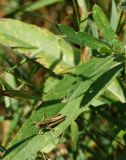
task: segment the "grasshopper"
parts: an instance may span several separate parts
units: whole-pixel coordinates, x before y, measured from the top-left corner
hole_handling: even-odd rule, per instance
[[[66,116],[61,114],[59,114],[45,119],[42,121],[36,122],[34,123],[36,128],[42,129],[39,131],[44,130],[42,131],[47,131],[53,128],[63,121],[64,121]]]

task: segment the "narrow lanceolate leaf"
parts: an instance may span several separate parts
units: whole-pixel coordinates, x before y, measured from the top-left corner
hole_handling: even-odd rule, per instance
[[[41,98],[36,95],[37,94],[26,92],[26,91],[12,90],[3,90],[1,91],[0,92],[1,97],[2,96],[13,97],[11,98],[16,98],[21,99],[19,98],[28,99],[32,99],[41,100]]]
[[[24,10],[28,11],[32,11],[46,6],[50,5],[54,3],[64,1],[62,0],[45,0],[47,1],[41,0],[39,0],[35,2],[32,2],[30,5],[26,6]]]
[[[85,32],[74,32],[76,31],[72,28],[66,25],[64,25],[60,24],[59,26],[62,32],[66,35],[69,40],[76,44],[81,45],[85,45],[100,52],[109,53],[111,52],[111,48],[110,47],[107,43],[103,42],[100,40]]]
[[[121,45],[119,41],[117,36],[113,30],[108,20],[102,10],[99,6],[95,5],[93,8],[93,17],[97,25],[101,32],[103,32],[105,39],[112,45],[116,48],[120,48],[121,46]]]
[[[20,21],[11,19],[2,19],[1,17],[0,22],[0,44],[11,47],[19,52],[24,54],[30,58],[36,58],[38,62],[47,68],[51,68],[54,72],[58,73],[67,69],[71,67],[75,66],[75,60],[77,63],[76,58],[80,55],[75,53],[70,45],[61,38],[53,34],[47,30],[45,29],[40,28],[34,25],[24,23]]]
[[[18,160],[22,159],[25,160],[30,159],[34,159],[39,151],[48,152],[55,147],[58,142],[58,137],[60,137],[68,126],[77,118],[80,113],[88,109],[88,107],[93,100],[98,96],[104,92],[106,86],[110,82],[112,78],[117,76],[119,72],[123,67],[121,61],[120,63],[111,57],[103,58],[99,61],[99,59],[95,58],[91,60],[84,64],[79,65],[74,73],[67,76],[60,82],[52,89],[51,89],[47,95],[45,95],[43,104],[35,111],[25,123],[19,131],[16,136],[9,145],[3,160],[11,160],[9,159]],[[40,130],[31,124],[35,121],[38,122],[42,120],[44,113],[46,116],[46,118],[52,115],[55,115],[59,113],[66,117],[62,122],[52,130],[45,132],[41,135],[36,134]],[[104,86],[100,85],[102,79]],[[100,86],[97,88],[98,83]],[[107,76],[108,77],[104,77],[104,75]],[[93,87],[91,91],[91,86]]]
[[[111,15],[110,24],[113,30],[116,31],[118,25],[119,19],[119,15],[118,14],[116,5],[115,0],[112,0],[111,9]],[[115,17],[116,17],[116,18],[115,19]]]

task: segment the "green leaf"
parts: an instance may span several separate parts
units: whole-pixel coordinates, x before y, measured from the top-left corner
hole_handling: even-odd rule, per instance
[[[44,93],[50,92],[48,91],[51,90],[60,80],[58,78],[54,77],[49,76],[51,77],[46,78],[44,83],[43,92]]]
[[[0,77],[0,84],[5,86],[3,87],[8,90],[13,90],[13,89],[9,83],[4,80],[4,79]]]
[[[117,134],[113,141],[112,142],[112,146],[114,146],[114,150],[116,147],[117,149],[119,144],[117,143],[119,142],[121,142],[122,144],[123,138],[124,136],[125,138],[126,131],[124,130],[120,130]],[[117,140],[119,141],[117,142],[116,140]],[[124,144],[126,143],[124,142],[123,142]]]
[[[112,45],[116,48],[121,48],[121,45],[119,41],[117,36],[110,25],[109,21],[108,20],[100,7],[96,5],[94,5],[93,8],[93,17],[97,25],[101,32],[103,32],[105,39]]]
[[[106,99],[100,96],[99,97],[93,100],[91,104],[91,105],[96,107],[99,106],[103,105],[104,104],[109,104],[110,103],[109,100]]]
[[[80,19],[80,28],[79,26],[80,30],[81,31],[82,31],[86,29],[87,24],[88,22],[84,19],[87,19],[88,15],[88,11],[86,1],[83,0],[79,0],[77,1],[79,9],[81,10]]]
[[[98,29],[95,22],[93,20],[89,20],[89,24],[92,34],[95,38],[98,38],[99,37],[98,33]]]
[[[72,146],[74,152],[75,150],[76,152],[78,143],[79,137],[79,130],[78,126],[76,122],[73,122],[71,125],[71,132]]]
[[[49,152],[57,143],[57,137],[58,137],[63,133],[66,128],[70,123],[72,119],[77,117],[77,108],[79,108],[79,101],[75,100],[77,101],[73,101],[68,105],[67,106],[67,110],[62,110],[61,114],[65,114],[67,118],[67,121],[65,121],[61,123],[54,129],[48,132],[46,132],[42,135],[37,135],[38,130],[36,128],[34,125],[31,125],[32,122],[41,120],[43,116],[43,113],[45,113],[46,117],[47,117],[53,114],[56,114],[64,105],[60,103],[56,104],[48,105],[45,103],[39,110],[35,111],[31,118],[25,123],[23,128],[20,130],[8,149],[8,152],[11,152],[3,159],[10,159],[17,160],[22,159],[26,160],[28,158],[33,158],[41,148],[43,152]],[[70,110],[70,112],[73,105],[76,105],[76,107],[74,107],[72,114],[68,116],[69,115],[66,115],[66,111]],[[30,155],[29,152],[29,148],[30,150]],[[13,150],[12,151],[12,152],[9,151]],[[15,147],[16,144],[16,149]],[[76,112],[76,116],[75,114]],[[74,117],[73,115],[74,113]],[[69,123],[68,125],[68,121]],[[23,143],[20,143],[21,142]]]
[[[49,100],[51,99],[55,100],[60,99],[66,100],[67,102],[73,100],[73,99],[82,95],[83,95],[88,88],[93,82],[94,81],[99,77],[105,72],[111,68],[109,67],[115,66],[113,65],[118,64],[112,57],[109,57],[105,58],[101,58],[99,62],[99,58],[95,58],[91,59],[88,63],[80,65],[77,67],[75,73],[71,73],[71,74],[66,76],[60,83],[60,85],[56,85],[56,89],[55,87],[49,92],[47,97],[45,97],[45,100]]]
[[[62,2],[64,0],[45,0],[47,1],[43,0],[39,0],[35,2],[33,2],[24,9],[27,11],[31,11],[39,9],[46,6],[51,5],[54,3],[58,2]]]
[[[55,72],[58,73],[62,72],[67,69],[71,67],[74,67],[77,62],[79,55],[77,50],[75,51],[68,43],[58,36],[55,35],[45,29],[42,29],[34,25],[24,23],[20,21],[11,19],[0,19],[0,43],[6,46],[12,47],[14,49],[24,54],[30,58],[36,58],[38,62],[44,66],[44,67],[49,68]]]
[[[7,6],[4,6],[4,8],[6,12],[6,17],[12,17],[12,16],[17,14],[17,16],[19,12],[19,16],[21,12],[23,13],[32,11],[48,6],[58,2],[62,2],[65,0],[49,0],[43,1],[45,0],[39,0],[32,2],[29,1],[21,5],[20,6],[20,2],[16,2],[16,4],[13,3],[12,0],[10,2],[9,1]],[[33,12],[32,14],[34,14]]]
[[[42,99],[35,94],[24,91],[14,90],[2,90],[0,93],[1,96],[5,96],[15,98],[31,99],[41,100]]]
[[[103,73],[103,75],[97,79],[97,80],[92,83],[92,84],[86,92],[82,99],[81,104],[82,107],[85,107],[81,109],[83,110],[81,111],[85,111],[86,106],[88,106],[93,100],[95,95],[95,98],[97,95],[97,97],[101,95],[104,91],[105,89],[110,83],[113,79],[113,78],[117,77],[117,76],[124,66],[124,64],[121,64],[117,65],[112,68],[109,68],[111,69]]]
[[[103,42],[100,40],[85,32],[75,32],[75,30],[69,26],[60,24],[59,26],[62,32],[66,35],[69,40],[76,44],[80,45],[84,45],[84,44],[92,49],[94,49],[100,52],[109,53],[111,52],[111,48],[110,47],[107,43]]]
[[[38,152],[40,150],[46,153],[50,151],[55,147],[58,142],[58,137],[63,134],[63,133],[68,126],[77,118],[79,114],[88,109],[88,107],[91,103],[99,94],[103,93],[105,89],[104,87],[105,85],[109,83],[113,77],[118,75],[119,71],[122,69],[122,65],[114,59],[112,57],[108,57],[108,58],[99,59],[95,58],[84,64],[78,66],[75,72],[67,76],[60,82],[44,97],[44,101],[42,105],[39,106],[39,107],[30,117],[25,123],[19,131],[8,147],[6,154],[6,156],[2,159],[5,160],[11,159],[16,160],[24,159],[23,160],[34,158]],[[57,115],[55,114],[59,113],[66,116],[65,120],[62,122],[52,130],[45,132],[41,135],[36,134],[39,130],[33,125],[30,124],[35,121],[37,122],[41,120],[43,116],[44,112],[47,118],[48,117],[52,115]],[[80,86],[79,81],[80,83],[84,82],[82,89],[80,88],[79,95],[76,91],[76,97],[68,101],[67,100],[67,96],[71,97],[73,95],[69,94],[74,92],[72,91],[71,93],[72,86],[76,88],[74,84],[78,83],[77,87],[78,86]],[[108,78],[106,78],[104,82],[104,86],[95,87],[92,93],[89,92],[90,86],[96,84],[101,83],[100,78],[101,77],[103,78],[106,73],[107,71]],[[83,104],[83,108],[80,108],[80,102],[82,105],[82,99],[84,99],[87,98],[84,105]],[[99,70],[99,66],[103,66],[104,67]],[[98,71],[94,73],[94,70]],[[66,101],[64,101],[64,98],[66,98]],[[113,72],[111,71],[113,68]],[[67,91],[70,90],[70,92]],[[81,95],[80,93],[81,90]]]
[[[123,90],[123,87],[125,90],[125,86],[124,88],[122,83],[121,85],[117,79],[115,79],[107,88],[105,92],[106,97],[112,98],[114,101],[118,101],[122,103],[125,103],[126,101],[125,94]]]
[[[118,25],[119,19],[119,18],[116,6],[115,1],[116,0],[112,0],[111,11],[111,15],[110,24],[113,30],[116,31]],[[116,17],[116,18],[115,19],[115,17]]]
[[[110,68],[111,65],[111,67],[115,65],[116,63],[112,57],[106,57],[108,58],[103,58],[99,60],[100,59],[95,58],[91,60],[86,65],[86,67],[84,63],[82,66],[78,66],[77,71],[77,75],[78,75],[82,77],[82,80],[77,82],[76,84],[75,82],[73,83],[77,86],[75,90],[75,87],[72,93],[71,91],[70,97],[68,101],[70,101],[75,98],[80,96],[86,93],[86,89],[87,90],[89,89],[86,87],[90,87],[92,83],[96,81],[103,73],[107,72]],[[88,68],[92,68],[91,70]],[[83,67],[83,71],[82,69]],[[79,86],[78,84],[79,82]]]

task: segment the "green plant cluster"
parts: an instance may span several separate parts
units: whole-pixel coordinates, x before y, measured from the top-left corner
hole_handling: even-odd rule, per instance
[[[38,1],[26,4],[20,7],[18,6],[14,9],[7,9],[5,17],[0,19],[0,68],[1,72],[0,79],[0,94],[1,110],[5,110],[4,114],[0,116],[0,119],[6,127],[9,124],[1,143],[2,160],[33,160],[47,159],[51,157],[51,153],[55,155],[55,160],[63,160],[67,159],[74,160],[98,160],[105,159],[122,160],[126,159],[126,68],[126,47],[126,40],[124,26],[125,2],[119,4],[124,7],[119,9],[114,0],[111,3],[111,17],[109,21],[104,12],[99,5],[93,5],[90,15],[88,14],[89,2],[80,0],[76,1],[72,0],[76,18],[75,25],[71,26],[64,24],[59,24],[55,26],[56,33],[51,32],[45,28],[41,28],[37,26],[23,22],[19,20],[23,14],[31,14],[39,19],[41,15],[35,14],[34,10],[56,3],[60,3],[61,5],[65,5],[65,1],[61,0],[48,0]],[[67,153],[61,154],[58,148],[59,144],[62,144],[62,148]],[[82,7],[82,14],[79,16],[78,6]],[[121,40],[120,34],[124,34]]]

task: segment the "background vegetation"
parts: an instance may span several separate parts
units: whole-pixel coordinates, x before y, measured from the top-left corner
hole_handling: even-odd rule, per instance
[[[126,158],[126,69],[125,65],[126,43],[125,23],[126,15],[126,2],[117,0],[108,0],[104,1],[96,0],[37,0],[1,0],[0,3],[0,98],[0,142],[1,146],[0,149],[1,159],[6,160],[32,160],[50,159],[63,160],[102,160],[125,160]],[[52,129],[46,130],[41,129],[41,135],[39,130],[33,123],[58,114],[64,115],[65,119]]]

